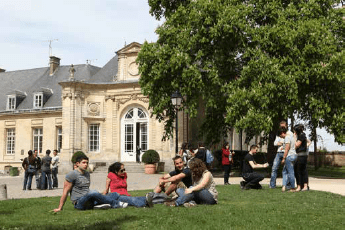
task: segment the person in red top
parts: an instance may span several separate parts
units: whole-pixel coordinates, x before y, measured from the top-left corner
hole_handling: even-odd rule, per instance
[[[229,147],[229,143],[227,142],[225,142],[222,149],[222,163],[224,171],[224,185],[230,185],[229,181],[229,177],[231,170],[231,166],[233,163],[233,156],[235,153],[230,151]]]
[[[111,193],[115,192],[121,195],[123,195],[130,196],[130,195],[127,190],[127,174],[125,171],[124,165],[123,164],[119,162],[114,162],[116,163],[111,164],[108,169],[108,175],[106,181],[106,188],[103,194],[107,194],[109,192],[109,188]]]

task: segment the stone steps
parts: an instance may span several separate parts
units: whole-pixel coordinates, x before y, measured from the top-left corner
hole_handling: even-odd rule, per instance
[[[124,165],[127,173],[144,173],[145,171],[145,166],[142,162],[141,164],[134,162],[122,162]],[[107,173],[108,171],[109,164],[105,162],[96,162],[95,164],[95,168],[94,173]]]

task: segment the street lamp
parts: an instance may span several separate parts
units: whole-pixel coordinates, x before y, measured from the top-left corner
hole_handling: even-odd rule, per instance
[[[171,99],[172,103],[176,110],[176,117],[175,122],[176,122],[175,127],[176,135],[175,133],[176,138],[175,149],[176,155],[178,152],[178,109],[182,102],[182,97],[179,91],[177,90],[171,95]]]

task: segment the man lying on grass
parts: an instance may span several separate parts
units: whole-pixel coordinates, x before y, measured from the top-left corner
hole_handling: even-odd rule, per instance
[[[62,210],[67,198],[69,192],[71,192],[71,200],[75,208],[80,210],[95,209],[117,208],[124,207],[131,205],[139,207],[143,207],[145,206],[152,207],[152,194],[150,193],[145,196],[147,197],[132,197],[131,196],[132,200],[125,199],[128,203],[121,202],[121,196],[117,193],[111,193],[104,195],[95,191],[89,191],[90,183],[90,174],[86,171],[88,167],[88,156],[83,155],[76,158],[75,170],[71,172],[66,175],[64,184],[63,193],[60,200],[59,207],[53,211],[58,212]]]

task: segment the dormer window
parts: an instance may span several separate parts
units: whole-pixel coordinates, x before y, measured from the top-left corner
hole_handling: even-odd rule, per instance
[[[43,104],[43,93],[38,93],[34,94],[34,102],[33,107],[36,108],[42,108]]]
[[[39,91],[34,92],[33,101],[33,108],[36,109],[43,108],[44,105],[49,99],[53,94],[53,91],[51,89],[42,87]]]
[[[16,108],[16,97],[12,95],[10,96],[8,96],[7,105],[7,110],[15,110]]]

